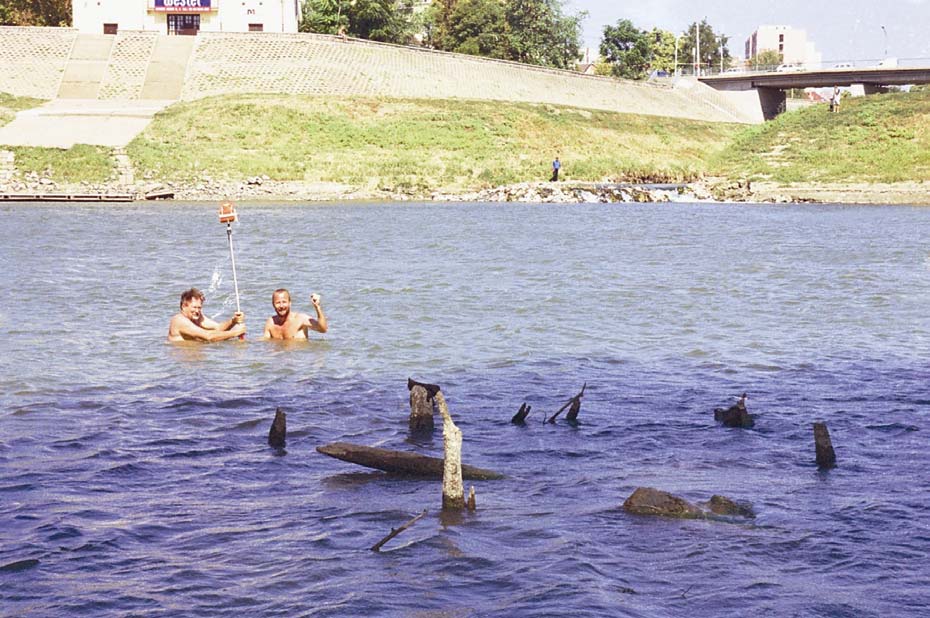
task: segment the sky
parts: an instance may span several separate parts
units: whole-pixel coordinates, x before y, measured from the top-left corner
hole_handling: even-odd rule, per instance
[[[925,66],[930,64],[930,0],[766,0],[564,0],[564,7],[569,14],[587,10],[588,16],[583,23],[585,43],[596,55],[604,26],[614,24],[621,19],[629,19],[640,30],[650,30],[655,27],[678,34],[694,22],[706,18],[714,31],[730,37],[729,50],[734,57],[743,58],[745,40],[761,25],[783,25],[806,31],[808,39],[822,55],[824,63],[847,61],[880,60],[886,56],[898,58],[902,64],[922,64],[904,59],[926,59]]]

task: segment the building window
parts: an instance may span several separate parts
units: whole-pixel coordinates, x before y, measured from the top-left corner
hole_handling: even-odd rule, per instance
[[[784,46],[783,44],[779,44],[779,51],[781,54],[784,50]]]
[[[262,32],[263,30],[263,24],[259,23],[250,23],[249,25],[248,23],[248,28],[249,32]]]
[[[197,35],[200,25],[200,14],[168,14],[167,19],[168,35]]]
[[[784,42],[784,34],[779,34],[779,42],[782,43]]]
[[[118,32],[118,23],[103,23],[103,33],[106,35],[116,35]]]

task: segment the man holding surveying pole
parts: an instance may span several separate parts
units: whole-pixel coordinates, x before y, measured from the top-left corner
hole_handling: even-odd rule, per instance
[[[181,294],[180,312],[172,317],[169,325],[168,342],[189,341],[199,341],[206,342],[221,341],[237,337],[243,340],[245,335],[244,315],[240,308],[239,297],[232,240],[232,229],[231,224],[238,219],[233,204],[227,201],[220,204],[219,221],[227,224],[227,234],[232,267],[237,309],[232,318],[222,323],[218,323],[203,315],[202,309],[205,295],[194,287]]]

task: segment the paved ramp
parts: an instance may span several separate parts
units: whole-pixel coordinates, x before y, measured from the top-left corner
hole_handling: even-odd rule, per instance
[[[188,36],[158,36],[141,91],[141,98],[157,100],[168,99],[180,99],[184,84],[187,66],[196,42],[196,37]]]
[[[93,35],[79,34],[72,49],[58,92],[58,98],[71,99],[93,99],[97,97],[102,82],[107,72],[107,66],[113,44],[114,37],[106,35]]]
[[[156,113],[175,101],[167,100],[121,101],[81,100],[77,99],[57,99],[39,107],[19,112],[14,120],[0,129],[0,145],[13,146],[36,146],[68,149],[76,144],[86,144],[110,147],[124,147],[149,124]]]

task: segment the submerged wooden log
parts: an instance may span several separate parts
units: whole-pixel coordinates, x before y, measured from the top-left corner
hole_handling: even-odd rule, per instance
[[[268,440],[268,444],[273,447],[280,448],[284,447],[286,442],[286,414],[281,408],[277,408],[274,419],[269,432]]]
[[[408,452],[365,446],[342,442],[337,442],[315,448],[318,452],[344,461],[387,472],[416,477],[434,479],[441,479],[443,474],[443,459]],[[461,466],[463,478],[469,480],[498,480],[504,478],[504,475],[494,471],[464,464]]]
[[[532,406],[528,406],[525,401],[521,406],[517,413],[511,418],[511,423],[516,424],[525,424],[525,420],[529,414]]]
[[[718,408],[714,410],[714,420],[722,423],[725,427],[752,428],[754,425],[754,419],[748,412],[745,403],[748,394],[743,393],[737,403],[728,408]]]
[[[569,413],[566,417],[566,419],[573,422],[577,422],[577,417],[580,410],[580,400],[584,393],[586,386],[586,381],[581,390],[577,395],[573,397],[554,414],[550,418],[545,421],[548,423],[554,423],[559,414],[571,405]]]
[[[415,384],[410,389],[410,405],[409,428],[411,432],[432,432],[434,428],[433,407],[433,402],[426,388],[419,384]]]
[[[828,429],[824,422],[818,422],[813,424],[816,454],[816,461],[819,467],[824,468],[832,468],[836,466],[836,456],[832,444]]]
[[[461,432],[453,422],[442,392],[438,391],[434,396],[443,419],[444,459],[443,464],[442,499],[442,510],[464,510],[466,506],[465,502],[461,455],[463,437]]]
[[[396,529],[392,528],[391,532],[377,543],[371,547],[371,551],[379,552],[381,547],[390,540],[395,537],[418,521],[427,514],[427,510],[424,510],[423,512],[404,523],[403,525]]]

